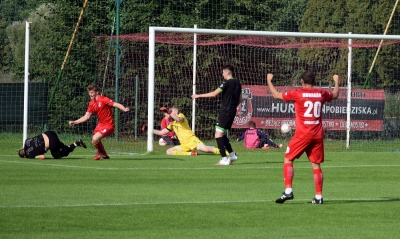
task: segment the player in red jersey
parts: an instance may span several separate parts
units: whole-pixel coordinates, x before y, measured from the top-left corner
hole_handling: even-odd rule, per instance
[[[92,143],[97,150],[94,160],[109,159],[105,149],[101,141],[102,138],[112,134],[114,131],[114,119],[112,113],[112,107],[115,107],[127,113],[130,109],[126,107],[119,103],[115,102],[107,97],[100,95],[100,88],[94,84],[90,84],[87,88],[90,99],[87,110],[84,116],[74,121],[68,121],[71,126],[85,122],[90,119],[91,114],[96,114],[98,119],[98,124],[94,130],[92,139]]]
[[[159,109],[164,112],[164,117],[161,121],[161,130],[162,130],[168,127],[168,125],[172,123],[173,121],[172,116],[171,118],[172,108],[169,109],[163,106]],[[166,145],[180,145],[180,142],[176,136],[174,132],[175,131],[171,131],[166,134],[162,135],[162,139],[168,144]]]
[[[322,124],[322,108],[324,103],[338,98],[339,94],[339,76],[334,74],[333,78],[335,85],[332,92],[312,87],[316,84],[315,74],[310,71],[305,71],[301,78],[302,89],[294,90],[287,92],[278,92],[272,83],[273,74],[267,74],[267,82],[272,96],[276,99],[287,101],[293,101],[295,110],[296,122],[296,131],[289,143],[284,158],[283,173],[284,181],[286,189],[282,196],[275,201],[277,203],[283,203],[287,200],[292,200],[294,197],[292,190],[292,181],[294,173],[293,166],[293,161],[301,156],[305,152],[312,165],[316,194],[310,203],[319,204],[323,203],[322,193],[323,181],[323,174],[319,163],[324,163],[324,146],[323,142],[324,134]]]

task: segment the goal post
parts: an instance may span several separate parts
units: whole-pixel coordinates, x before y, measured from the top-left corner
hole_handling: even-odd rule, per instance
[[[346,120],[346,148],[349,148],[350,146],[350,129],[351,131],[350,125],[351,117],[349,108],[350,110],[351,108],[351,79],[352,59],[352,39],[348,39],[348,45],[349,43],[348,52],[348,62],[347,81],[347,104],[346,104],[348,111],[347,109]]]
[[[30,40],[30,22],[26,21],[25,32],[25,55],[24,76],[24,101],[23,106],[24,104],[23,115],[23,137],[22,146],[24,146],[24,143],[27,138],[28,132],[28,103],[29,91],[28,93],[29,85],[29,68]]]
[[[196,34],[219,35],[244,36],[263,37],[276,37],[299,38],[305,39],[310,38],[337,39],[349,40],[345,45],[349,50],[348,62],[349,66],[346,67],[348,71],[342,75],[347,75],[348,80],[347,95],[349,100],[347,103],[346,111],[348,120],[346,127],[350,131],[350,125],[349,121],[351,118],[350,106],[351,102],[351,58],[350,53],[352,44],[350,40],[353,39],[368,40],[400,40],[400,35],[381,35],[359,34],[320,33],[283,32],[263,31],[230,30],[216,29],[186,28],[164,27],[150,27],[149,32],[148,45],[149,49],[148,64],[148,97],[147,101],[148,107],[147,118],[148,122],[147,141],[147,151],[149,152],[153,151],[153,142],[154,136],[152,130],[154,127],[154,107],[155,109],[154,100],[155,81],[156,73],[155,75],[156,52],[156,33],[163,33],[190,34]],[[265,81],[261,82],[257,82],[261,85],[265,85]],[[348,131],[347,132],[347,140],[349,140],[350,135]],[[251,54],[258,54],[255,49]],[[262,80],[266,76],[260,76]],[[198,62],[198,60],[193,60],[193,62]],[[298,45],[302,45],[301,41]],[[280,67],[285,68],[281,64]]]

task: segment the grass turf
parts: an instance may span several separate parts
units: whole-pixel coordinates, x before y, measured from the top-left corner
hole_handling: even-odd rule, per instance
[[[219,167],[212,165],[219,160],[219,156],[201,153],[197,156],[166,156],[163,151],[147,154],[110,154],[112,160],[92,161],[93,153],[90,149],[77,148],[69,157],[59,160],[36,160],[22,159],[17,156],[13,147],[1,147],[0,162],[0,238],[279,238],[397,238],[398,210],[400,202],[399,152],[326,152],[326,161],[323,165],[324,177],[324,205],[307,204],[314,196],[313,176],[310,164],[304,156],[295,162],[294,192],[295,199],[279,206],[273,202],[284,190],[282,175],[282,161],[284,150],[241,150],[237,152],[240,159],[231,166]]]

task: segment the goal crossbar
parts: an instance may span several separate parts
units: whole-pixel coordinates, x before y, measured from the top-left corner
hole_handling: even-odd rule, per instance
[[[364,34],[354,34],[326,33],[321,33],[299,32],[288,32],[266,31],[261,31],[239,30],[211,29],[189,28],[163,27],[149,27],[149,35],[152,32],[163,32],[186,33],[199,33],[208,34],[231,35],[240,35],[263,36],[269,36],[292,37],[297,37],[320,38],[325,38],[356,39],[362,39],[385,40],[400,40],[400,35],[386,35]]]

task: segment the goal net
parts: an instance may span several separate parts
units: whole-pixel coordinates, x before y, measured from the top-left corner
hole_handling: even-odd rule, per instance
[[[203,93],[214,91],[222,82],[222,65],[231,64],[235,66],[235,77],[241,81],[243,89],[243,101],[238,110],[233,127],[228,136],[235,140],[248,126],[249,121],[253,121],[275,141],[289,141],[291,134],[282,134],[279,129],[281,124],[289,122],[295,129],[293,104],[275,101],[269,93],[266,81],[266,74],[274,73],[274,82],[280,92],[300,87],[300,76],[306,70],[313,70],[317,77],[317,86],[331,91],[333,84],[332,76],[337,73],[340,77],[340,99],[324,105],[324,126],[327,150],[339,150],[346,149],[351,138],[350,149],[380,151],[395,150],[398,144],[400,129],[399,95],[396,91],[388,90],[392,83],[397,81],[400,72],[397,60],[400,53],[400,46],[396,36],[385,36],[351,35],[339,37],[333,33],[331,37],[323,34],[312,36],[284,36],[283,32],[276,35],[241,35],[240,33],[218,34],[218,30],[212,30],[208,33],[176,32],[168,27],[168,32],[155,31],[154,35],[147,33],[118,36],[121,52],[119,65],[120,103],[133,107],[136,112],[119,119],[121,126],[118,133],[132,143],[141,150],[163,149],[158,144],[158,136],[154,136],[147,133],[144,126],[159,129],[163,114],[158,108],[177,105],[194,127],[195,133],[201,140],[213,142],[215,124],[220,103],[220,98],[207,98],[197,99],[194,105],[191,98],[192,92]],[[114,96],[116,62],[114,53],[109,51],[110,45],[115,44],[116,38],[99,37],[95,39],[97,47],[97,79],[107,95]],[[379,54],[372,72],[370,67],[379,48]],[[152,45],[152,37],[154,37],[154,49]]]

